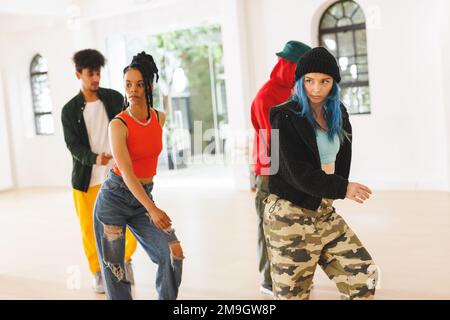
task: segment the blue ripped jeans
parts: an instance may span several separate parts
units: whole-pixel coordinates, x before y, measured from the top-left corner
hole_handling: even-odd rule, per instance
[[[156,277],[156,289],[160,300],[173,300],[177,298],[182,275],[182,258],[175,257],[171,252],[170,245],[178,241],[174,232],[168,233],[157,228],[153,223],[146,210],[132,194],[121,177],[110,171],[99,192],[94,209],[94,225],[97,249],[102,271],[107,299],[116,300],[125,300],[132,299],[130,282],[126,280],[124,265],[125,239],[126,225],[145,250],[152,261],[158,265]],[[151,192],[153,188],[153,184],[142,185],[152,200]]]

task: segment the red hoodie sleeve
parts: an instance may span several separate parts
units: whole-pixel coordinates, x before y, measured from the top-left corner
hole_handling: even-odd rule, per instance
[[[255,164],[255,168],[254,170],[256,174],[262,174],[261,169],[270,166],[268,154],[268,147],[270,143],[270,133],[271,127],[269,115],[270,115],[270,109],[278,104],[278,101],[272,97],[266,92],[267,88],[263,88],[255,98],[252,104],[251,113],[252,124],[255,130],[255,135],[253,149],[253,160]]]
[[[253,127],[257,130],[264,129],[268,131],[268,138],[270,142],[270,131],[271,127],[269,115],[270,115],[270,109],[279,104],[282,99],[278,99],[271,94],[265,93],[263,99],[258,95],[255,99],[252,106],[252,117]]]
[[[255,138],[253,150],[253,157],[255,165],[255,174],[261,174],[261,168],[266,168],[270,167],[269,160],[267,153],[270,142],[270,137],[271,127],[269,115],[272,108],[288,100],[291,94],[291,89],[293,85],[293,81],[296,64],[286,60],[279,58],[277,63],[271,73],[270,80],[264,84],[257,94],[251,106],[251,119],[255,132]],[[259,130],[265,130],[262,142],[258,134]]]

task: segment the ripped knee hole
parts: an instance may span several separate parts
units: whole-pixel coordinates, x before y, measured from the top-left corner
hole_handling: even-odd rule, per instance
[[[179,241],[174,241],[169,244],[170,251],[172,256],[178,259],[185,259],[182,248]]]
[[[109,241],[112,241],[123,238],[123,227],[119,226],[111,225],[104,225],[104,234],[105,238]]]

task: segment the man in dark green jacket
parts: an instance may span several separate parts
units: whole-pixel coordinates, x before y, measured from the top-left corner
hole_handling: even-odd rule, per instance
[[[102,184],[113,164],[108,138],[108,127],[110,120],[121,111],[124,99],[120,93],[114,90],[100,87],[101,69],[105,63],[105,59],[101,53],[92,49],[86,49],[75,53],[73,59],[76,69],[76,76],[80,80],[81,88],[80,92],[63,107],[62,114],[62,120],[65,142],[72,155],[73,162],[72,179],[73,195],[75,206],[81,227],[84,250],[88,260],[90,269],[94,276],[93,290],[98,293],[104,293],[104,289],[95,241],[93,225],[93,210],[96,198]],[[131,264],[131,257],[136,249],[137,241],[128,229],[126,235],[125,266],[127,279],[133,284],[134,280]]]

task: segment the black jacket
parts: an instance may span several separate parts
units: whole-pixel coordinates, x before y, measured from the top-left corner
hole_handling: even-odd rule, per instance
[[[270,192],[301,207],[315,211],[319,206],[322,198],[337,199],[345,199],[351,162],[351,136],[352,130],[345,106],[341,103],[341,108],[343,120],[343,128],[347,134],[338,152],[335,164],[335,174],[326,174],[321,168],[320,158],[314,129],[307,119],[294,113],[293,110],[299,111],[299,105],[293,100],[271,109],[270,116],[272,130],[279,129],[279,152],[272,145],[271,157],[272,171],[269,181],[269,188]],[[276,169],[277,155],[279,166],[278,170],[275,174]]]
[[[97,155],[91,149],[83,114],[86,102],[81,91],[63,107],[61,117],[66,145],[72,155],[73,162],[72,179],[72,188],[85,192],[88,190],[92,172],[92,167],[96,162]],[[110,120],[120,113],[123,105],[123,96],[117,91],[110,89],[100,88],[98,92],[98,97],[103,103],[105,107],[107,115]]]

